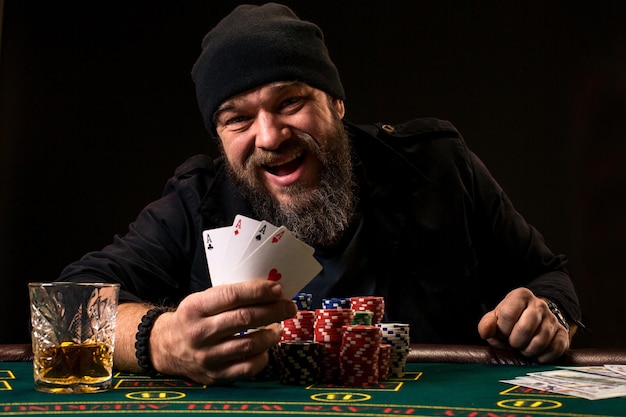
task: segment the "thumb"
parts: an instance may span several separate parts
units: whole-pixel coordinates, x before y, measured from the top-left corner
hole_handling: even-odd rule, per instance
[[[497,316],[495,310],[487,313],[483,316],[478,325],[478,331],[480,336],[489,343],[493,347],[505,349],[509,347],[505,340],[502,340],[502,336],[499,334],[497,322]]]
[[[479,334],[483,339],[487,340],[495,337],[497,333],[497,318],[494,309],[485,314],[480,321],[478,325],[478,330]]]

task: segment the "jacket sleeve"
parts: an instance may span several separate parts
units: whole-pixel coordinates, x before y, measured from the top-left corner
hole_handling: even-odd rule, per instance
[[[567,260],[564,255],[555,255],[547,246],[542,235],[517,212],[510,200],[476,155],[469,152],[470,169],[473,175],[473,183],[475,219],[473,236],[479,240],[479,259],[488,259],[488,262],[480,262],[481,267],[488,270],[486,275],[493,277],[494,281],[512,279],[518,284],[529,288],[535,295],[551,299],[557,303],[571,320],[580,323],[581,315],[578,298],[568,272],[565,267]]]
[[[201,196],[197,185],[191,186],[190,182],[203,181],[197,172],[208,168],[207,159],[198,157],[189,160],[177,170],[176,175],[168,181],[163,196],[143,209],[124,236],[115,236],[113,243],[98,251],[91,252],[65,268],[58,279],[64,281],[88,281],[113,282],[121,284],[120,301],[136,301],[143,300],[158,303],[181,299],[188,291],[191,267],[198,243],[197,230],[201,230],[199,208]]]

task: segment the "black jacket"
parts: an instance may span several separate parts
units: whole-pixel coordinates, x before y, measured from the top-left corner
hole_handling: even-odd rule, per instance
[[[314,307],[319,307],[322,298],[372,294],[385,296],[385,321],[410,323],[412,342],[475,343],[479,341],[476,326],[483,314],[494,307],[512,289],[525,285],[536,294],[555,300],[571,320],[580,321],[578,298],[564,265],[566,257],[554,255],[544,243],[542,236],[517,213],[506,195],[481,162],[467,147],[457,130],[447,122],[434,119],[417,119],[401,125],[378,125],[358,126],[347,124],[356,158],[355,168],[360,186],[359,215],[342,241],[335,248],[317,248],[315,256],[325,268],[303,291],[314,293]],[[123,291],[122,300],[142,300],[175,304],[189,293],[203,290],[211,286],[201,235],[203,230],[229,225],[237,213],[255,217],[247,202],[237,195],[226,175],[222,160],[199,155],[184,162],[168,182],[162,198],[145,207],[124,237],[116,236],[114,243],[100,251],[90,253],[64,270],[59,279],[121,282]]]

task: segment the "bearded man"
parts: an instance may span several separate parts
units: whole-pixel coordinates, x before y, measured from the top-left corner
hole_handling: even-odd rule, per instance
[[[555,360],[568,349],[581,314],[576,294],[564,265],[565,257],[552,254],[539,234],[515,209],[495,180],[450,123],[434,119],[418,119],[402,124],[354,125],[345,120],[344,89],[324,43],[322,32],[315,24],[300,20],[289,8],[274,3],[261,6],[240,5],[205,36],[201,54],[192,71],[200,110],[209,133],[219,142],[222,156],[214,160],[202,154],[191,158],[178,168],[161,198],[145,208],[124,236],[100,251],[90,253],[64,270],[60,280],[120,282],[121,288],[114,363],[117,368],[129,371],[180,375],[208,385],[249,377],[259,372],[268,361],[268,351],[281,337],[279,322],[296,314],[294,304],[284,297],[280,284],[264,280],[213,287],[203,248],[202,231],[231,224],[237,213],[286,227],[315,249],[315,257],[324,268],[303,290],[312,294],[315,306],[324,298],[374,294],[385,297],[385,320],[410,323],[412,343],[480,343],[485,339],[494,346],[512,348],[543,363]],[[261,329],[244,336],[232,336],[248,328]]]

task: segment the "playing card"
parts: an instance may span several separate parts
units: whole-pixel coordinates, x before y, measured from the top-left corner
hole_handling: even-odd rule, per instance
[[[258,225],[251,239],[250,238],[246,247],[242,252],[240,260],[245,259],[264,243],[266,239],[272,235],[272,234],[279,228],[266,221],[261,221]]]
[[[624,365],[606,365],[604,366],[592,366],[562,367],[556,370],[530,373],[510,380],[501,380],[501,382],[562,394],[574,396],[591,400],[603,399],[626,396],[626,380],[624,376],[611,370],[613,366],[619,367]]]
[[[598,365],[599,366],[563,366],[558,368],[571,370],[577,372],[581,372],[604,376],[613,378],[617,378],[622,380],[625,385],[626,383],[626,375],[616,372],[612,369],[612,366],[621,366],[619,365],[606,365],[602,366]]]
[[[626,365],[611,364],[607,364],[603,366],[608,369],[613,372],[614,372],[623,377],[626,377]]]
[[[313,278],[321,271],[322,267],[311,254],[310,247],[297,240],[293,234],[282,225],[251,254],[238,265],[226,278],[226,282],[231,283],[259,279],[266,279],[276,281],[283,286],[285,297],[292,298]]]
[[[232,226],[231,226],[225,253],[223,255],[221,273],[226,276],[236,267],[243,258],[243,254],[245,249],[257,230],[260,222],[257,220],[246,217],[241,215],[237,215],[234,220]]]
[[[231,232],[231,226],[224,227],[203,231],[202,237],[212,284],[213,286],[220,285],[223,277],[221,269],[222,264],[221,262],[225,253],[229,236]]]
[[[583,372],[579,372],[569,369],[561,369],[557,370],[533,373],[528,374],[530,377],[538,379],[563,388],[582,393],[597,399],[609,398],[626,395],[626,385],[623,379],[610,377]]]
[[[575,396],[592,400],[596,398],[594,396],[583,393],[577,392],[571,389],[552,384],[548,382],[528,377],[521,376],[510,380],[501,380],[500,382],[526,387],[541,391],[545,391],[565,395]]]

